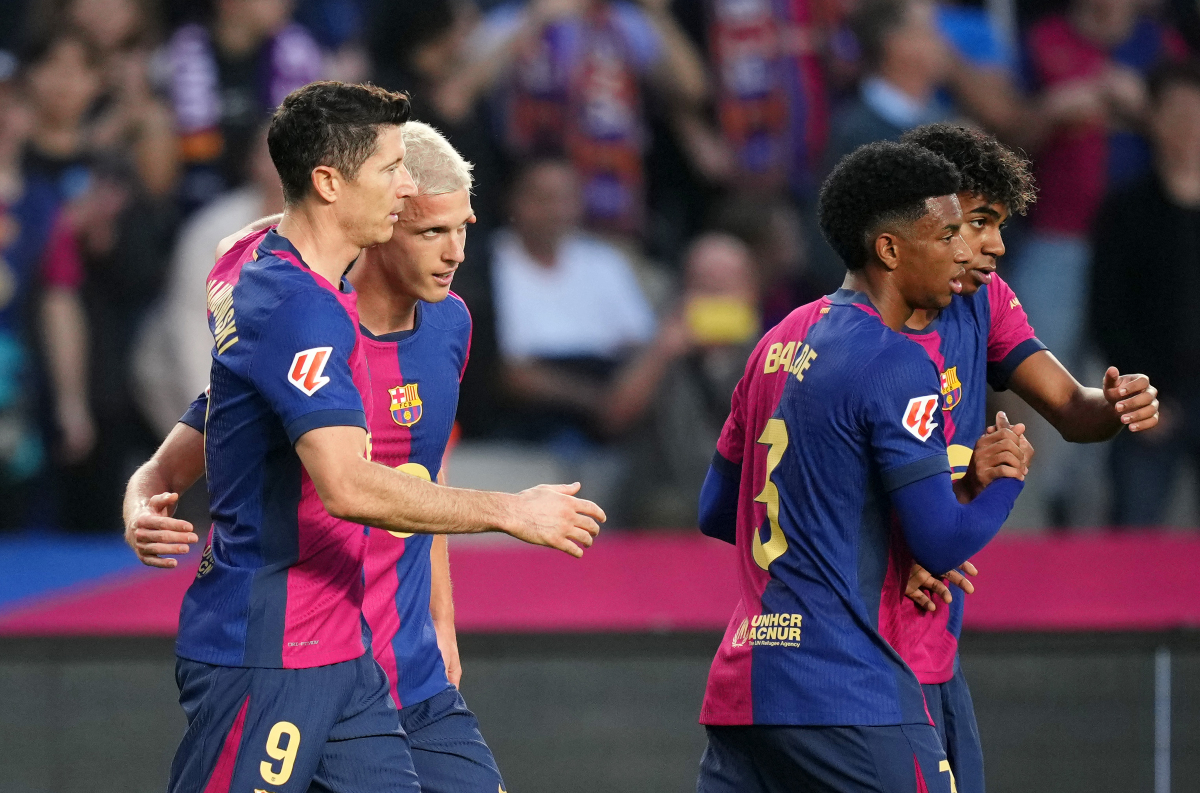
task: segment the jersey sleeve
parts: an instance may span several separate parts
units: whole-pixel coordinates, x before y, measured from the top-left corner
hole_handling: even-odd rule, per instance
[[[184,424],[202,433],[205,433],[205,428],[208,405],[208,393],[207,390],[197,397],[191,404],[180,419],[178,423]]]
[[[1031,355],[1047,348],[1036,336],[1024,310],[1012,289],[998,275],[994,275],[992,282],[987,286],[990,315],[987,346],[987,369],[989,383],[997,391],[1005,390],[1009,379],[1018,366]]]
[[[941,421],[942,416],[939,379],[935,367],[924,351],[914,343],[907,340],[878,355],[864,370],[857,389],[861,403],[861,416],[866,426],[873,460],[881,475],[885,490],[892,491],[919,480],[950,471]]]
[[[740,469],[743,459],[745,444],[744,434],[746,402],[746,392],[749,386],[749,377],[743,376],[734,389],[731,401],[731,411],[724,424],[718,439],[712,465],[723,474],[735,480],[740,479]]]
[[[249,379],[280,418],[293,445],[306,432],[326,426],[356,426],[366,429],[365,413],[361,396],[354,380],[350,357],[356,353],[357,331],[349,315],[332,294],[317,289],[300,291],[288,297],[272,312],[253,351],[249,367]]]

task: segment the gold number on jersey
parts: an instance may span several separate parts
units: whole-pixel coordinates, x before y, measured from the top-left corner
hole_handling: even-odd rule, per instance
[[[767,570],[770,564],[785,552],[788,548],[786,537],[779,523],[779,493],[777,487],[771,480],[771,475],[780,462],[788,444],[788,435],[786,425],[782,419],[771,418],[757,442],[769,445],[766,463],[766,471],[764,488],[754,500],[759,503],[764,503],[770,528],[770,537],[765,544],[761,538],[761,529],[756,527],[753,533],[752,554],[755,561],[762,569]]]
[[[948,760],[941,760],[939,763],[939,772],[947,772],[950,776],[950,785],[951,793],[957,793],[955,779]]]
[[[402,473],[427,481],[433,481],[430,472],[422,464],[414,462],[406,462],[395,468]],[[405,539],[413,536],[413,532],[399,532],[389,531],[388,533],[400,539]]]
[[[264,761],[260,762],[260,772],[263,779],[270,785],[285,785],[290,778],[299,748],[301,738],[299,729],[292,723],[281,720],[272,727],[266,743],[266,752],[269,757],[281,761],[281,766],[277,774],[272,762]],[[288,736],[286,747],[280,745],[284,736]]]

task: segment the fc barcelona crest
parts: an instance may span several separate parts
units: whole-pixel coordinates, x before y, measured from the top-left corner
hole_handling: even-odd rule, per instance
[[[943,398],[943,408],[947,411],[951,410],[958,405],[962,398],[962,385],[957,375],[957,366],[952,366],[941,374],[941,390]]]
[[[419,421],[423,413],[422,402],[419,396],[417,383],[408,384],[389,389],[389,394],[391,398],[390,411],[395,422],[401,426],[410,427]]]

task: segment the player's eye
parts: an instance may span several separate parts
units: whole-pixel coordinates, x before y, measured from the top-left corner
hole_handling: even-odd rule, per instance
[[[978,229],[982,229],[986,224],[986,219],[982,218],[977,218],[970,221],[971,225]]]

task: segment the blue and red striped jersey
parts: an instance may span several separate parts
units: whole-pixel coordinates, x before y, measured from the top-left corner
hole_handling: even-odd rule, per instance
[[[842,290],[798,309],[767,334],[750,357],[719,441],[713,465],[740,472],[736,541],[741,596],[711,668],[701,719],[704,724],[863,725],[930,723],[919,682],[897,652],[882,638],[879,623],[892,545],[900,539],[891,519],[887,493],[949,469],[942,429],[938,372],[920,346],[885,327],[864,294]]]
[[[369,391],[363,394],[372,411],[372,460],[427,479],[437,479],[454,423],[460,382],[468,360],[472,326],[470,314],[462,299],[453,293],[440,303],[418,303],[414,330],[376,337],[361,329],[370,372]],[[450,686],[430,616],[432,535],[397,533],[371,528],[365,567],[366,593],[363,610],[371,630],[373,653],[389,677],[394,699],[399,707],[419,703]]]
[[[337,287],[309,268],[289,241],[270,230],[242,240],[216,263],[208,278],[209,322],[214,344],[205,434],[205,455],[213,523],[197,575],[183,599],[176,649],[180,657],[223,666],[306,668],[345,661],[363,655],[362,567],[368,539],[366,527],[329,516],[292,445],[306,432],[326,426],[369,426],[361,395],[368,386],[367,364],[359,336],[355,293],[346,281]]]
[[[924,348],[941,375],[942,421],[953,479],[964,477],[976,443],[991,422],[986,404],[988,382],[997,390],[1005,388],[1012,373],[1029,356],[1046,348],[1036,337],[1023,308],[1010,287],[996,274],[972,296],[955,296],[949,306],[922,331],[905,330],[905,334]],[[886,638],[910,666],[924,685],[948,682],[954,675],[954,664],[967,596],[956,591],[950,606],[939,602],[937,610],[929,614],[903,597],[890,599],[890,613],[881,614],[881,628]],[[892,574],[905,581],[913,560],[902,543],[895,546]]]

